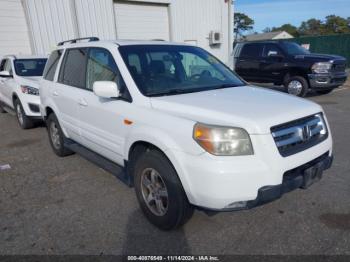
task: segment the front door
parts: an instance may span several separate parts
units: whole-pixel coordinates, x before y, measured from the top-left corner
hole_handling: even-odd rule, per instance
[[[80,130],[84,146],[121,165],[124,164],[123,150],[125,141],[125,138],[130,127],[123,122],[127,116],[126,112],[130,111],[131,104],[123,99],[115,98],[102,98],[95,95],[93,91],[93,84],[97,81],[114,81],[122,91],[126,89],[125,84],[122,78],[112,55],[108,50],[101,48],[90,48],[88,52],[86,80],[86,89],[80,97],[80,101],[78,110],[80,122]]]
[[[271,43],[269,43],[264,45],[263,56],[261,60],[260,67],[261,76],[268,82],[274,82],[278,83],[282,81],[283,74],[284,70],[284,55],[282,51],[278,46],[278,45]]]

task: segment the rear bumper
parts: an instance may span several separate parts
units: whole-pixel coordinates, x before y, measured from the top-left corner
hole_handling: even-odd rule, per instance
[[[335,88],[345,83],[347,79],[347,73],[345,72],[341,72],[339,73],[316,74],[310,74],[308,75],[310,86],[311,89],[320,90],[330,89]]]
[[[214,212],[226,212],[244,210],[249,209],[269,203],[282,197],[286,193],[290,192],[296,189],[301,188],[306,189],[311,185],[310,181],[316,182],[322,178],[322,172],[316,174],[306,171],[309,167],[316,166],[323,171],[328,169],[331,167],[333,160],[333,156],[330,156],[328,152],[321,156],[303,165],[291,170],[287,171],[284,175],[282,184],[271,186],[265,186],[259,189],[258,192],[257,198],[254,200],[237,202],[235,207],[222,209],[211,209],[200,207],[197,208],[205,211]]]

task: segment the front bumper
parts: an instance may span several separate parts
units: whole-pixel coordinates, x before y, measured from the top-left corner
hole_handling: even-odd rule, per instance
[[[319,90],[323,90],[335,88],[342,85],[346,82],[347,78],[347,73],[345,72],[339,72],[335,73],[333,72],[329,72],[331,73],[323,74],[309,74],[308,76],[311,90],[312,89]]]
[[[333,160],[333,156],[329,156],[328,152],[323,155],[319,157],[314,160],[292,170],[288,171],[284,174],[282,184],[273,186],[264,186],[258,190],[258,195],[256,199],[244,202],[240,202],[234,203],[237,207],[228,208],[217,210],[210,209],[209,211],[220,211],[222,212],[244,210],[249,209],[269,203],[282,197],[283,194],[290,192],[296,189],[301,188],[306,189],[311,185],[310,181],[315,182],[322,178],[322,172],[330,168],[332,164]],[[312,166],[316,166],[322,171],[319,173],[315,173],[309,174],[306,170]]]
[[[332,138],[330,133],[326,140],[314,146],[303,151],[287,157],[281,156],[271,135],[251,135],[252,143],[254,147],[254,155],[249,156],[227,157],[219,157],[204,153],[200,155],[192,155],[182,152],[172,152],[168,151],[168,155],[178,174],[190,203],[195,206],[206,210],[219,211],[236,210],[254,207],[266,202],[269,199],[276,199],[292,188],[294,189],[300,187],[300,168],[324,155],[330,159],[332,155]],[[296,179],[293,183],[294,187],[290,186],[291,181],[286,182],[284,176],[292,170],[298,170],[299,174],[295,175]]]

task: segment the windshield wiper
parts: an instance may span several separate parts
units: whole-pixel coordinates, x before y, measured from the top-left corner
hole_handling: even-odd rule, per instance
[[[149,93],[146,95],[152,97],[157,96],[164,96],[180,94],[192,93],[194,92],[201,91],[201,90],[197,88],[195,89],[172,89],[166,92],[162,93]]]

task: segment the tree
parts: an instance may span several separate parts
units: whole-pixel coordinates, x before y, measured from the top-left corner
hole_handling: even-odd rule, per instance
[[[349,25],[348,20],[339,16],[331,15],[330,15],[326,17],[326,20],[324,26],[324,33],[327,34],[333,34],[350,33],[350,29]]]
[[[253,28],[254,22],[254,20],[250,18],[250,17],[243,13],[235,13],[234,16],[234,27],[235,37],[237,40],[238,35],[242,36],[243,32],[254,29]]]
[[[266,27],[263,31],[263,33],[268,33],[272,31],[273,30],[269,27]]]
[[[309,19],[309,20],[302,22],[301,25],[298,30],[300,35],[320,35],[323,30],[323,25],[321,20],[317,19]]]
[[[285,24],[279,27],[273,27],[272,30],[273,32],[280,31],[285,31],[294,36],[294,37],[298,37],[299,35],[298,28],[290,24]]]

